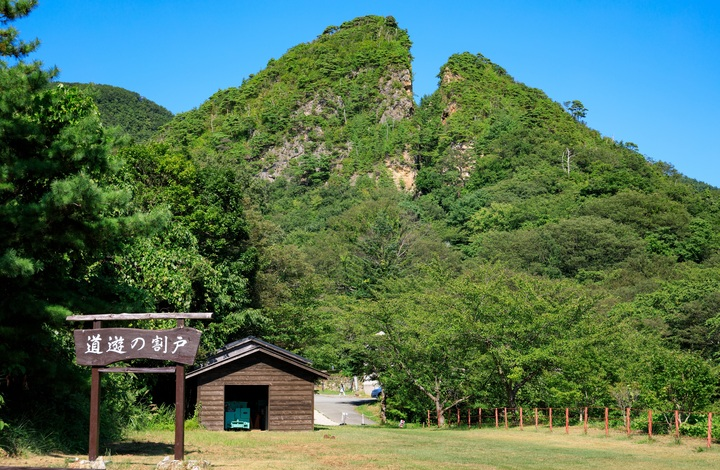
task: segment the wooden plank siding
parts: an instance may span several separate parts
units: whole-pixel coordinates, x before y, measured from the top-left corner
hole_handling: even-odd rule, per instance
[[[225,387],[232,385],[268,386],[268,413],[267,429],[273,431],[286,431],[313,430],[314,422],[314,381],[316,376],[306,370],[261,352],[250,355],[233,361],[208,371],[198,376],[197,400],[200,405],[200,423],[210,430],[224,430],[224,420]]]

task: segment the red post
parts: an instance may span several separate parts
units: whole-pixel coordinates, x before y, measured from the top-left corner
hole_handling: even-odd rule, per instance
[[[549,408],[549,428],[551,432],[552,430],[553,425],[552,414],[552,408]]]
[[[507,408],[504,408],[504,421],[505,429],[509,428],[508,427],[508,421],[507,412]]]
[[[679,439],[680,438],[679,429],[679,411],[677,410],[676,409],[674,413],[675,421],[675,435],[676,439]]]
[[[459,428],[460,424],[460,408],[458,407],[456,408],[457,414],[457,425]]]
[[[520,429],[523,430],[523,410],[521,406],[519,409],[520,425]]]
[[[626,408],[626,431],[628,436],[630,436],[631,432],[630,419],[630,407]]]
[[[648,437],[651,438],[652,438],[652,411],[650,408],[648,411]]]
[[[430,410],[427,410],[427,422],[429,428],[431,424]]]
[[[605,430],[605,432],[606,438],[609,434],[609,410],[606,406],[604,412]]]
[[[471,413],[469,408],[467,411],[467,423],[469,429],[471,426]]]
[[[500,427],[499,426],[499,421],[498,408],[495,408],[495,418],[496,428]]]
[[[538,412],[537,408],[534,408],[534,411],[535,425],[536,431],[538,428]]]
[[[584,434],[587,434],[588,420],[588,407],[585,407],[584,410]]]
[[[565,428],[566,434],[569,434],[569,408],[566,408],[565,417]]]
[[[711,448],[712,434],[712,412],[708,412],[708,422],[707,443],[707,448]]]
[[[482,422],[482,408],[478,408],[478,412],[479,418],[478,427],[481,428]]]

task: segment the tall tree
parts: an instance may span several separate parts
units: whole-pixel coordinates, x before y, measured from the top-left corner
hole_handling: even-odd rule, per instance
[[[570,101],[565,101],[563,104],[564,106],[573,117],[576,121],[581,122],[586,116],[588,111],[584,106],[581,101],[577,100]]]
[[[386,388],[389,400],[393,400],[393,394],[403,394],[403,403],[396,403],[405,408],[413,401],[431,403],[439,427],[445,425],[445,413],[453,407],[467,401],[487,379],[488,366],[482,364],[483,358],[478,349],[479,343],[468,341],[470,327],[465,312],[451,288],[447,290],[446,273],[436,272],[421,279],[404,279],[385,286],[391,290],[369,306],[366,316],[370,333],[368,341],[377,351],[367,360],[372,364]],[[413,399],[412,395],[419,395],[421,400]],[[416,415],[421,410],[414,410]]]
[[[4,29],[0,35],[0,53],[19,59],[12,67],[0,61],[0,377],[0,391],[6,399],[7,411],[17,413],[33,409],[22,405],[41,398],[49,410],[77,390],[67,341],[68,327],[65,321],[66,314],[95,311],[109,307],[106,302],[121,300],[123,296],[112,278],[111,256],[129,238],[153,224],[154,218],[134,213],[129,192],[106,182],[116,166],[108,151],[113,141],[101,125],[94,102],[77,90],[50,84],[51,72],[44,71],[39,63],[27,64],[21,58],[33,49],[33,43],[22,43],[14,30]],[[35,2],[5,2],[0,3],[3,24],[27,14]]]
[[[559,370],[561,366],[561,358],[576,345],[572,344],[578,336],[574,332],[581,321],[591,310],[591,301],[570,283],[551,281],[522,274],[517,274],[495,266],[480,266],[456,282],[454,287],[456,295],[462,298],[468,317],[467,340],[476,342],[492,367],[494,380],[500,388],[508,406],[515,409],[521,391],[547,373]]]

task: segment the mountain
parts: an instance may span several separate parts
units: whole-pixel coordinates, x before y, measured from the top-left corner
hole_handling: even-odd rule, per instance
[[[120,254],[92,267],[112,289],[112,302],[150,311],[213,311],[212,322],[192,325],[204,331],[199,358],[232,341],[252,334],[311,359],[316,367],[348,375],[377,375],[385,390],[388,418],[421,421],[434,408],[437,420],[452,407],[645,407],[660,410],[708,411],[719,399],[720,315],[716,310],[720,280],[720,191],[682,176],[668,164],[647,160],[631,142],[615,142],[582,122],[587,111],[579,101],[557,104],[541,91],[521,83],[480,53],[455,53],[439,70],[437,90],[417,103],[412,98],[411,39],[392,17],[366,16],[326,28],[314,41],[294,46],[238,86],[217,92],[196,109],[174,116],[149,139],[116,150],[125,167],[109,183],[131,195],[133,208],[158,215],[154,233],[124,239]]]
[[[202,152],[247,163],[261,177],[272,181],[281,176],[294,178],[307,184],[325,182],[333,172],[346,176],[370,171],[403,159],[407,143],[399,135],[409,132],[409,119],[415,107],[412,96],[410,42],[407,32],[399,28],[393,17],[362,17],[327,29],[313,42],[292,47],[282,58],[270,60],[265,69],[250,77],[240,87],[219,91],[197,109],[177,116],[160,134],[168,143],[185,147],[196,153]]]
[[[195,110],[175,116],[155,138],[200,171],[229,171],[227,183],[245,198],[242,210],[260,217],[250,224],[247,243],[298,249],[310,270],[324,273],[324,279],[341,292],[369,292],[389,277],[428,261],[421,252],[391,260],[358,251],[358,243],[371,237],[391,237],[409,233],[428,242],[424,249],[443,260],[461,259],[504,264],[515,271],[557,279],[570,279],[615,298],[608,306],[654,290],[685,263],[715,263],[720,242],[715,234],[720,227],[719,190],[689,180],[666,163],[648,161],[632,143],[617,142],[588,127],[581,119],[586,111],[579,101],[564,106],[549,99],[542,91],[523,84],[481,54],[454,54],[440,70],[438,90],[417,104],[412,99],[410,38],[392,17],[367,16],[329,27],[312,42],[296,46],[235,88],[219,91]],[[253,240],[253,224],[272,224],[272,243],[262,235]],[[372,217],[390,217],[394,222],[384,228],[372,226]],[[255,284],[255,305],[263,309],[264,287]],[[226,203],[221,203],[220,214],[240,213]],[[182,204],[182,212],[192,218],[193,205]],[[360,206],[369,213],[357,220]],[[262,266],[252,279],[263,279]]]
[[[170,111],[134,92],[118,87],[91,83],[87,84],[75,83],[65,83],[65,85],[79,88],[92,96],[98,108],[103,124],[108,127],[118,126],[138,143],[148,140],[162,126],[171,120],[173,115]]]

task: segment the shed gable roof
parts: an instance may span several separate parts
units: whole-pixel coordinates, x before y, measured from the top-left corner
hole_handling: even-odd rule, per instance
[[[236,360],[258,353],[264,353],[294,366],[307,371],[319,378],[328,379],[327,374],[312,367],[309,360],[282,348],[252,336],[242,339],[228,344],[217,350],[206,362],[196,369],[187,374],[185,378],[191,378],[197,376],[221,366],[228,364]]]

